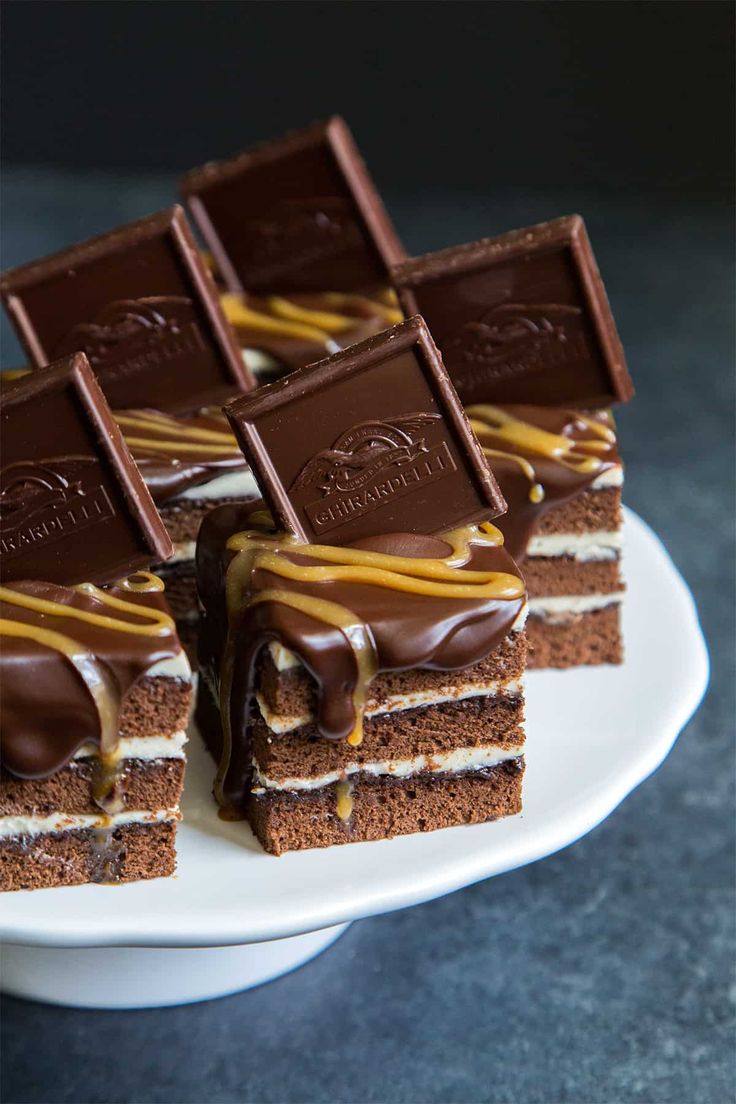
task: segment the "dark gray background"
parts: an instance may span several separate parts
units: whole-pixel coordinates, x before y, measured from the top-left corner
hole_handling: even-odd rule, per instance
[[[5,50],[17,90],[6,106],[11,153],[27,163],[5,172],[3,265],[14,264],[169,203],[172,180],[131,168],[181,165],[243,145],[237,134],[258,137],[343,105],[381,182],[400,232],[411,251],[434,248],[576,210],[585,214],[638,388],[637,398],[618,414],[627,471],[626,500],[659,532],[696,595],[713,660],[712,689],[665,765],[595,832],[558,856],[418,908],[357,924],[325,956],[277,983],[221,1001],[171,1010],[107,1014],[53,1009],[7,998],[2,1001],[2,1099],[9,1104],[197,1102],[535,1102],[719,1104],[734,1097],[733,722],[734,718],[733,489],[733,222],[727,199],[732,144],[725,45],[730,4],[620,4],[621,26],[608,4],[522,4],[512,18],[504,5],[360,4],[350,19],[353,64],[325,49],[346,85],[329,77],[327,57],[315,57],[317,39],[348,19],[344,4],[314,5],[311,40],[289,5],[192,4],[185,18],[200,27],[200,42],[171,40],[174,60],[159,52],[161,71],[171,82],[140,122],[141,91],[162,80],[136,63],[158,49],[164,9],[180,15],[181,4],[147,4],[135,43],[128,16],[90,16],[88,4],[55,4],[66,16],[47,17],[46,4],[6,4]],[[430,157],[417,137],[405,152],[389,102],[419,104],[417,80],[428,96],[440,156]],[[17,104],[38,66],[18,31],[34,10],[40,53],[58,83],[66,70],[78,101],[58,85],[32,106]],[[262,83],[251,101],[221,103],[241,48]],[[173,137],[162,123],[195,94],[183,84],[180,49],[201,61],[191,78],[202,103]],[[424,47],[383,46],[389,17],[408,25],[409,9],[419,17]],[[84,126],[95,117],[106,134],[91,160],[80,157],[73,102]],[[467,161],[444,104],[454,94],[454,120],[483,146]],[[488,30],[501,11],[522,32],[490,41]],[[587,28],[584,51],[549,41],[550,24],[573,41]],[[534,106],[515,93],[528,78],[542,97]],[[690,99],[700,122],[663,109]],[[20,362],[7,329],[3,331],[4,364]],[[485,27],[484,49],[460,28]],[[112,133],[126,133],[127,154],[107,140]],[[19,112],[33,125],[19,147]],[[649,65],[653,103],[641,98]],[[271,10],[288,8],[275,35]],[[299,78],[280,63],[287,46]],[[216,50],[227,47],[224,77]],[[464,99],[472,83],[483,95]],[[27,162],[57,162],[52,171]]]

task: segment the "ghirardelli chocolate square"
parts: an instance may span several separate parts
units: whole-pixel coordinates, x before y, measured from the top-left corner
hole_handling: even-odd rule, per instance
[[[38,366],[80,350],[86,355],[113,409],[149,407],[171,412],[186,412],[206,403],[221,402],[254,386],[230,327],[222,313],[213,280],[202,263],[182,209],[177,206],[48,257],[6,272],[0,281],[0,293],[30,360]]]
[[[173,552],[172,543],[84,354],[78,354],[38,370],[4,388],[0,397],[0,580],[33,579],[70,585],[82,582],[109,583],[168,558]]]
[[[422,318],[414,318],[228,404],[225,411],[277,523],[307,543],[340,544],[392,532],[435,534],[494,517],[505,510],[505,503],[461,406]]]
[[[596,407],[630,399],[634,393],[621,344],[583,222],[579,216],[573,216],[406,261],[393,269],[393,281],[405,312],[423,314],[460,397],[465,405],[484,402]]]
[[[180,189],[230,291],[256,294],[336,291],[359,292],[386,285],[388,266],[406,256],[344,120],[338,116],[251,149],[230,160],[208,164],[185,175]]]

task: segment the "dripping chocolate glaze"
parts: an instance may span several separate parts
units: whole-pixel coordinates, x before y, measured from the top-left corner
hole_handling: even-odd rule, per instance
[[[155,577],[142,573],[121,585],[101,591],[85,583],[80,587],[68,587],[36,581],[22,581],[0,588],[0,640],[3,695],[0,725],[0,746],[4,768],[21,778],[46,778],[62,768],[81,746],[95,744],[105,758],[114,759],[119,706],[132,687],[156,662],[174,658],[181,650],[167,606]],[[94,621],[80,619],[77,614],[93,615]]]
[[[480,404],[467,406],[466,411],[508,505],[508,512],[498,520],[506,549],[517,562],[523,563],[529,540],[546,512],[578,495],[609,469],[621,466],[614,421],[609,411],[583,412],[544,406],[519,405],[493,406]]]
[[[230,472],[247,471],[247,464],[223,414],[214,408],[207,408],[190,415],[170,415],[156,410],[138,409],[116,411],[114,415],[124,435],[154,501],[159,505],[190,488],[198,486]]]
[[[254,707],[253,692],[258,659],[264,647],[274,640],[293,652],[316,680],[318,702],[316,723],[323,738],[361,742],[362,708],[366,687],[376,672],[417,668],[460,670],[485,658],[505,637],[525,604],[524,585],[496,530],[473,527],[440,538],[410,534],[389,534],[343,547],[301,545],[269,528],[270,518],[248,506],[231,504],[217,508],[204,521],[197,549],[198,587],[206,613],[200,635],[201,662],[220,698],[224,749],[216,784],[217,800],[232,812],[242,812],[250,789],[251,763],[249,725]],[[443,562],[454,550],[454,567]]]

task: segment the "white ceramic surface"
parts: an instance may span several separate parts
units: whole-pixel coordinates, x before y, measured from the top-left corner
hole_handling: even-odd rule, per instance
[[[660,764],[706,691],[709,661],[691,595],[655,534],[634,514],[627,512],[625,568],[629,591],[624,608],[625,665],[563,672],[531,672],[527,685],[527,764],[522,815],[504,821],[396,839],[271,857],[262,852],[245,825],[219,821],[210,794],[212,766],[194,735],[179,838],[179,869],[177,877],[114,887],[87,886],[0,895],[0,937],[10,943],[44,947],[223,947],[316,932],[351,920],[419,903],[552,854],[592,829]]]
[[[100,1009],[127,1009],[178,1005],[217,998],[257,986],[291,971],[307,962],[331,945],[351,925],[343,924],[323,930],[279,940],[228,947],[184,949],[176,948],[120,947],[62,948],[5,944],[0,950],[0,975],[2,990],[12,995],[58,1005]]]

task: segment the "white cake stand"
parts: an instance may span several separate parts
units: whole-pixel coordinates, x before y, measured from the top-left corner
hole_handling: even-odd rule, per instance
[[[704,694],[708,679],[708,657],[692,597],[658,538],[635,514],[626,513],[626,573],[629,589],[624,611],[626,663],[622,666],[529,674],[527,688],[527,762],[523,814],[500,822],[276,857],[265,855],[244,825],[219,821],[210,794],[212,765],[193,733],[179,842],[178,876],[124,886],[87,886],[5,894],[0,898],[1,978],[5,992],[52,1003],[99,1008],[151,1007],[203,1000],[254,986],[291,970],[326,948],[354,920],[417,904],[547,856],[591,831],[662,762]]]

